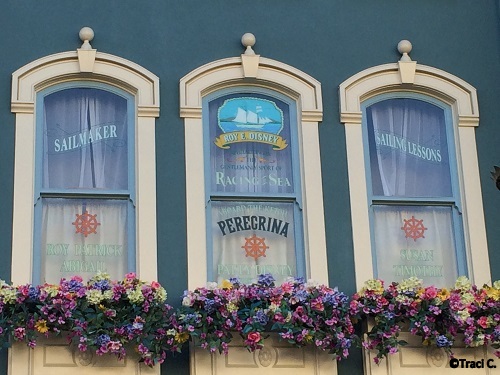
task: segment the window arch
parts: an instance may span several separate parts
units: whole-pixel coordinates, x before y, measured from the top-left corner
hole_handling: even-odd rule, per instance
[[[212,229],[207,224],[206,205],[212,200],[223,202],[225,193],[210,194],[210,177],[204,163],[210,155],[207,149],[210,145],[211,137],[207,136],[208,122],[204,121],[210,101],[221,96],[224,100],[244,97],[286,103],[291,107],[290,111],[296,118],[293,131],[296,135],[295,145],[290,148],[296,151],[296,173],[297,181],[290,185],[296,186],[292,197],[289,193],[252,193],[252,199],[248,193],[231,193],[231,198],[236,202],[239,198],[248,203],[257,196],[257,202],[275,200],[292,202],[292,206],[302,204],[300,218],[296,225],[303,227],[297,234],[304,237],[300,249],[304,260],[300,274],[324,283],[328,283],[321,179],[318,132],[318,123],[322,118],[321,88],[319,82],[301,71],[282,63],[255,55],[244,54],[240,57],[219,60],[202,66],[187,74],[180,82],[180,115],[184,118],[186,150],[186,176],[188,252],[188,283],[190,288],[195,288],[206,283],[211,275],[208,270],[211,263],[206,250],[211,248]]]
[[[458,268],[456,272],[469,274],[476,284],[488,282],[490,275],[479,174],[474,129],[479,123],[479,116],[476,90],[468,83],[446,72],[411,61],[406,54],[398,63],[382,65],[366,69],[343,82],[339,87],[341,121],[345,126],[354,248],[357,288],[361,287],[366,279],[375,276],[376,261],[371,250],[374,243],[373,222],[370,218],[373,202],[372,178],[368,178],[368,184],[359,183],[359,176],[370,175],[370,154],[366,133],[367,109],[380,98],[403,97],[423,100],[443,108],[449,125],[450,160],[456,167],[456,176],[454,198],[449,205],[459,207],[454,223],[461,222],[454,230],[463,232],[464,260]],[[435,194],[424,201],[442,201]]]

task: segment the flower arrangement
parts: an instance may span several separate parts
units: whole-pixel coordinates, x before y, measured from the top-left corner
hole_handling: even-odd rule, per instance
[[[212,352],[218,351],[222,353],[228,353],[228,345],[235,333],[241,334],[248,351],[254,351],[263,347],[265,339],[270,332],[277,333],[280,338],[295,346],[299,347],[310,344],[334,354],[338,359],[347,357],[349,348],[354,338],[354,330],[349,313],[348,297],[343,293],[323,285],[317,285],[310,282],[306,283],[300,278],[288,280],[275,287],[274,278],[269,274],[259,276],[256,283],[249,285],[242,284],[237,279],[225,280],[219,288],[216,283],[209,283],[207,287],[185,292],[182,308],[178,311],[176,329],[181,332],[187,332],[196,343]]]
[[[234,334],[240,335],[249,351],[261,349],[270,333],[276,333],[280,338],[297,347],[312,345],[333,354],[336,359],[347,358],[352,344],[361,342],[363,347],[376,352],[375,363],[407,344],[398,338],[403,326],[413,335],[420,336],[424,345],[436,345],[452,355],[452,347],[458,336],[462,335],[464,343],[470,347],[489,345],[496,349],[495,355],[500,358],[500,281],[479,288],[471,284],[467,278],[460,276],[452,289],[423,286],[421,280],[414,278],[392,283],[386,288],[382,280],[368,280],[360,291],[349,298],[338,290],[293,277],[276,286],[272,275],[260,275],[256,283],[246,285],[235,279],[225,280],[220,286],[215,283],[184,293],[181,307],[175,311],[166,302],[166,290],[157,282],[145,283],[129,272],[122,281],[111,281],[108,275],[98,274],[85,284],[78,275],[70,279],[62,279],[58,285],[46,284],[37,286],[28,284],[15,287],[0,280],[0,347],[9,346],[11,341],[25,342],[29,347],[36,347],[38,337],[65,334],[69,344],[81,351],[91,351],[99,356],[108,353],[123,358],[130,349],[138,353],[141,361],[150,367],[163,362],[168,353],[180,352],[188,340],[212,352],[227,353]],[[354,332],[353,322],[368,319],[375,322],[362,342]]]
[[[462,276],[458,278],[453,289],[424,287],[421,280],[414,278],[391,283],[386,289],[382,280],[369,280],[361,290],[354,295],[351,301],[351,315],[359,319],[373,318],[374,324],[367,334],[367,339],[361,344],[367,349],[377,351],[374,360],[376,364],[389,354],[397,352],[399,347],[407,343],[398,339],[402,325],[407,325],[411,334],[421,336],[424,345],[435,345],[444,349],[452,356],[451,348],[459,334],[463,334],[465,344],[470,347],[482,345],[490,345],[496,349],[500,349],[500,281],[495,282],[492,287],[486,285],[481,288],[472,285],[467,278]],[[500,358],[500,351],[496,350],[495,355]]]
[[[137,279],[134,273],[129,273],[122,281],[112,282],[107,274],[98,274],[84,285],[80,277],[76,276],[68,280],[62,279],[58,285],[45,284],[40,286],[24,285],[14,287],[0,281],[0,345],[7,346],[10,340],[25,342],[32,348],[36,346],[37,335],[61,334],[66,331],[69,342],[81,351],[92,351],[99,355],[110,352],[123,359],[127,349],[136,350],[145,364],[151,366],[164,361],[168,352],[181,351],[176,337],[177,333],[172,324],[172,308],[165,303],[167,295],[165,289],[158,282],[146,283]]]

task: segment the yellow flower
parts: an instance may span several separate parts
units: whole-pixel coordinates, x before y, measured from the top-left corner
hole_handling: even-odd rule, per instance
[[[446,288],[442,288],[438,293],[437,296],[441,301],[445,301],[445,300],[449,299],[450,295],[450,293]]]
[[[238,308],[237,304],[233,302],[229,302],[226,306],[227,310],[231,313],[238,310]]]
[[[189,333],[187,332],[180,332],[182,333],[177,333],[175,336],[175,340],[176,342],[181,344],[185,342],[189,339]]]
[[[485,288],[484,288],[488,297],[493,299],[496,301],[500,300],[500,290],[498,289],[493,288],[485,286]]]
[[[311,343],[313,340],[313,335],[309,334],[308,333],[305,337],[304,335],[304,342],[309,343]]]
[[[38,332],[42,333],[46,333],[48,331],[47,322],[43,319],[39,319],[35,324],[35,328],[36,328]]]
[[[232,284],[229,280],[224,279],[221,283],[220,286],[223,289],[231,289],[233,285]]]

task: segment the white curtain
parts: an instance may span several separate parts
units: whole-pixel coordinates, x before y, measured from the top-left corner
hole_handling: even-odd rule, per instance
[[[45,198],[43,202],[42,211],[42,282],[58,283],[62,277],[68,278],[75,275],[80,275],[86,280],[98,272],[108,272],[113,279],[120,279],[128,272],[127,255],[127,202],[120,200],[96,200]],[[80,216],[86,212],[88,216]]]
[[[248,283],[255,281],[259,274],[271,273],[279,284],[290,276],[296,276],[296,264],[294,226],[293,203],[245,202],[212,202],[213,272],[214,281],[221,281],[235,276],[243,282]],[[267,221],[261,227],[253,225],[255,229],[245,229],[263,218]],[[280,229],[276,227],[268,226],[269,222],[278,224]],[[246,225],[243,218],[245,216],[249,217]]]
[[[429,103],[413,99],[391,99],[376,103],[367,108],[368,132],[369,136],[373,194],[380,196],[418,197],[451,197],[450,171],[447,144],[445,118],[443,109]]]
[[[452,286],[457,277],[457,263],[452,222],[452,209],[448,207],[427,206],[423,207],[401,206],[375,206],[374,211],[374,230],[377,268],[377,277],[387,281],[399,281],[414,276],[423,280],[426,285],[434,285],[439,287]]]
[[[124,98],[106,91],[94,89],[70,89],[57,92],[47,96],[44,101],[44,142],[43,165],[43,187],[71,189],[80,188],[92,188],[116,190],[128,188],[127,137],[127,103]]]
[[[107,193],[118,190],[129,190],[128,181],[127,100],[117,95],[103,90],[88,88],[77,88],[58,91],[47,96],[44,100],[42,191],[56,189],[65,192],[75,189],[88,189],[93,193]],[[41,281],[58,282],[61,277],[70,277],[77,274],[87,279],[98,272],[109,272],[113,278],[121,279],[128,270],[127,255],[128,251],[127,230],[128,200],[94,199],[86,199],[80,197],[68,199],[42,198],[41,247]]]

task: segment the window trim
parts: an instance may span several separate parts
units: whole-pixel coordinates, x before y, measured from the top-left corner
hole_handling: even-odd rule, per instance
[[[370,225],[368,214],[367,187],[365,183],[359,184],[359,176],[366,175],[366,171],[362,130],[362,103],[378,95],[398,92],[419,94],[436,99],[450,106],[452,112],[460,193],[462,201],[465,248],[469,276],[477,285],[489,282],[491,278],[485,227],[483,206],[474,129],[479,125],[478,101],[475,88],[461,79],[439,69],[415,63],[416,67],[411,83],[406,79],[402,83],[402,72],[404,65],[413,63],[400,62],[372,67],[362,71],[344,81],[339,87],[340,107],[340,120],[345,126],[353,239],[357,289],[361,288],[365,280],[373,277]]]
[[[46,281],[41,279],[42,269],[42,260],[41,245],[42,233],[41,226],[42,222],[43,198],[63,198],[98,199],[119,199],[127,202],[127,241],[128,247],[126,268],[128,273],[136,270],[136,243],[135,194],[135,129],[136,117],[135,98],[129,93],[104,83],[98,83],[86,81],[74,81],[74,82],[58,84],[39,91],[36,96],[35,109],[36,114],[35,145],[35,179],[34,184],[35,188],[34,203],[33,268],[32,283],[41,284]],[[43,123],[44,101],[47,96],[65,90],[70,90],[76,88],[90,88],[108,92],[127,100],[127,120],[128,124],[127,135],[127,143],[131,146],[128,152],[127,158],[128,178],[126,190],[101,190],[97,191],[89,189],[65,189],[43,188],[43,174],[42,170],[43,152],[42,140],[43,134]]]
[[[159,116],[159,78],[141,66],[122,58],[97,51],[92,74],[80,71],[77,51],[70,51],[47,56],[34,61],[13,72],[11,110],[15,115],[16,128],[15,133],[14,198],[12,252],[12,282],[21,284],[32,280],[33,270],[35,167],[36,112],[35,106],[37,94],[43,90],[62,84],[73,84],[77,82],[89,82],[95,84],[106,84],[128,93],[134,97],[135,115],[135,135],[136,241],[136,272],[142,279],[157,280],[156,191],[155,118]]]
[[[467,267],[467,257],[465,253],[463,222],[461,213],[462,211],[462,200],[460,194],[456,154],[455,133],[451,108],[440,100],[412,92],[393,92],[389,94],[380,94],[362,102],[361,107],[363,116],[362,120],[363,134],[363,146],[366,151],[365,158],[365,166],[370,166],[370,153],[368,135],[368,125],[366,113],[368,107],[372,105],[383,101],[400,98],[418,100],[431,104],[443,110],[446,130],[446,136],[450,167],[450,173],[451,195],[447,197],[387,197],[374,195],[372,188],[372,171],[370,167],[366,167],[366,179],[368,195],[367,195],[369,211],[370,229],[373,263],[373,272],[375,277],[379,278],[377,266],[374,223],[375,217],[375,212],[374,207],[383,205],[396,206],[409,206],[413,205],[421,207],[425,206],[434,205],[441,207],[450,207],[451,211],[452,227],[454,234],[456,265],[457,274],[468,276],[469,274]]]
[[[306,277],[305,254],[300,250],[304,248],[302,211],[303,207],[302,200],[302,192],[300,166],[297,109],[297,102],[289,97],[265,88],[239,86],[226,89],[218,90],[204,97],[202,101],[202,119],[204,126],[204,150],[205,166],[204,171],[206,176],[210,176],[210,148],[212,140],[210,138],[209,105],[211,101],[232,94],[239,94],[246,95],[259,94],[276,99],[288,105],[289,109],[290,137],[290,143],[293,147],[291,154],[291,159],[294,193],[271,194],[257,193],[219,193],[212,191],[211,179],[207,178],[205,182],[206,201],[207,249],[207,279],[212,280],[216,279],[212,273],[214,265],[213,261],[208,261],[210,256],[213,256],[213,238],[209,230],[212,226],[212,219],[211,202],[216,201],[239,201],[262,202],[276,202],[293,203],[294,225],[294,238],[297,276]]]
[[[298,122],[299,153],[301,161],[300,169],[303,215],[305,266],[307,277],[328,284],[328,278],[323,199],[320,164],[318,124],[322,119],[321,84],[304,72],[275,60],[259,57],[256,77],[245,76],[243,57],[233,57],[208,63],[190,72],[180,80],[180,116],[184,118],[185,138],[187,233],[188,271],[188,288],[193,289],[207,283],[207,236],[205,208],[206,203],[204,159],[204,143],[202,120],[202,108],[203,98],[212,93],[224,89],[237,89],[241,87],[248,87],[258,89],[267,89],[283,95],[297,102]]]

